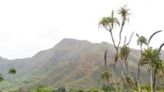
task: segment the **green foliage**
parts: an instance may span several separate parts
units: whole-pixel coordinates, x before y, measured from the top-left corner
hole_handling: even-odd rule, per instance
[[[106,71],[102,73],[101,78],[105,80],[107,80],[111,78],[112,76],[112,74],[108,71]]]
[[[145,92],[150,92],[151,90],[150,86],[145,84],[141,86],[141,90]]]
[[[13,68],[12,67],[9,71],[9,74],[15,74],[16,72],[17,71]],[[1,83],[4,79],[5,78],[1,75],[3,74],[0,74],[0,81]]]
[[[159,69],[160,71],[163,67],[163,63],[162,65],[163,62],[161,58],[160,59],[160,54],[157,50],[150,47],[146,49],[145,49],[142,55],[143,55],[143,62],[140,64],[149,64],[149,68],[152,68],[158,71]]]
[[[128,7],[125,6],[121,7],[118,14],[120,14],[123,19],[126,20],[128,19],[129,11],[129,10],[131,10],[126,8]]]
[[[114,24],[115,26],[115,24],[119,25],[119,23],[118,19],[113,17],[113,16],[109,17],[103,17],[101,21],[99,23],[101,26],[102,24],[104,28],[105,27],[108,31],[112,30]]]
[[[103,85],[102,88],[103,91],[108,92],[114,91],[114,88],[111,86],[109,87],[105,85]]]
[[[107,51],[106,53],[105,51],[105,72],[102,73],[102,71],[98,74],[102,74],[101,78],[108,81],[109,86],[103,85],[103,89],[99,89],[95,87],[90,88],[87,83],[94,83],[95,81],[96,86],[101,84],[102,83],[98,81],[93,78],[96,77],[101,77],[97,75],[95,76],[91,73],[99,71],[98,66],[99,68],[97,61],[101,61],[103,59],[99,59],[98,55],[102,56],[101,51],[97,53],[96,52],[96,57],[89,56],[88,51],[87,51],[87,56],[83,57],[79,56],[79,54],[86,54],[86,53],[82,53],[84,51],[79,51],[80,53],[76,53],[77,57],[73,56],[73,58],[70,53],[66,53],[66,54],[70,56],[65,56],[67,57],[71,57],[71,59],[65,60],[63,61],[72,61],[70,60],[78,61],[80,57],[80,61],[73,64],[74,62],[69,63],[70,66],[64,63],[64,68],[62,64],[59,68],[58,66],[54,68],[54,63],[50,63],[46,62],[45,65],[42,62],[40,67],[36,69],[38,71],[31,74],[38,75],[43,75],[32,79],[19,79],[22,81],[19,83],[15,82],[18,84],[24,83],[26,85],[33,85],[36,83],[32,84],[32,81],[39,82],[43,80],[45,84],[50,85],[54,85],[58,84],[63,85],[69,85],[69,83],[74,83],[75,80],[75,86],[77,82],[82,85],[81,87],[84,85],[90,89],[72,89],[68,90],[64,87],[57,88],[57,90],[48,87],[40,86],[32,90],[32,92],[118,92],[116,86],[118,86],[119,92],[127,92],[126,88],[131,90],[128,92],[139,92],[137,88],[137,82],[134,74],[134,76],[130,76],[130,71],[127,70],[127,73],[123,72],[126,67],[128,70],[128,62],[126,62],[123,66],[124,62],[121,62],[123,68],[118,67],[118,71],[113,69],[112,65],[108,65],[107,62],[109,60],[111,61],[115,59],[115,61],[130,61],[136,60],[136,58],[129,60],[127,60],[127,56],[128,57],[130,53],[130,49],[129,44],[131,40],[131,37],[127,44],[125,44],[126,42],[126,35],[124,45],[120,45],[122,40],[121,36],[123,29],[124,25],[128,20],[129,13],[129,9],[128,9],[124,6],[125,7],[121,7],[118,14],[121,15],[121,18],[116,18],[114,15],[114,11],[112,11],[111,16],[105,17],[103,17],[99,24],[103,26],[106,30],[110,32],[114,47],[115,47],[115,54],[114,59],[108,59]],[[161,49],[164,44],[160,46],[159,50],[157,50],[151,47],[149,47],[149,44],[152,39],[157,33],[161,32],[161,30],[153,33],[148,40],[143,36],[139,36],[137,33],[138,41],[137,39],[137,44],[140,45],[142,51],[142,45],[148,46],[141,52],[141,54],[142,58],[140,63],[142,64],[140,65],[145,65],[145,64],[149,66],[149,70],[152,69],[156,72],[154,75],[158,74],[163,67],[163,62],[161,58],[160,57],[160,53]],[[120,28],[119,35],[118,45],[115,44],[115,40],[112,33],[115,26],[119,28]],[[47,59],[56,60],[60,57],[61,55],[57,55],[57,58],[55,57],[54,54],[52,55],[54,58],[50,57],[47,53],[43,54],[41,59],[39,60],[49,61],[43,59]],[[150,85],[146,84],[144,86],[141,82],[141,92],[150,92],[151,90]],[[136,69],[136,62],[129,62],[135,64],[130,66],[130,70],[131,68],[134,73],[133,69],[133,68]],[[15,74],[16,70],[13,68],[11,68],[8,73],[11,74]],[[84,64],[80,62],[81,61],[95,61],[94,64],[89,62],[89,64],[84,63]],[[81,68],[85,68],[79,65],[86,65],[88,64],[90,66],[85,67],[87,69],[83,69]],[[163,88],[159,88],[157,92],[164,92]],[[4,80],[1,74],[0,77],[0,81]],[[63,53],[68,52],[70,51],[64,51],[66,52],[62,52],[62,56],[63,57],[65,57]],[[40,69],[44,66],[48,67],[47,68],[43,68],[42,72]],[[85,73],[87,74],[82,79],[81,74],[83,77],[84,73]],[[108,71],[109,66],[111,66],[112,66],[112,68],[110,67],[110,71]],[[15,84],[14,83],[10,86],[14,86]],[[22,92],[27,91],[22,89]],[[136,54],[131,55],[135,57]],[[143,71],[146,69],[144,68],[141,70]],[[111,81],[108,79],[112,79],[112,84]],[[92,67],[97,67],[95,68],[92,69]],[[76,47],[79,49],[79,46]],[[93,71],[91,72],[87,73],[89,72],[88,71]],[[47,74],[43,74],[41,73],[46,73]],[[94,51],[91,53],[95,53]],[[109,53],[113,53],[112,51]],[[57,64],[55,65],[59,65],[61,64]],[[90,76],[94,76],[94,77],[90,77]],[[49,67],[52,66],[53,68]],[[148,78],[148,76],[145,77]],[[120,19],[122,20],[117,20]],[[104,46],[103,49],[104,51]],[[73,53],[75,52],[74,50]],[[91,59],[89,58],[92,57]],[[95,60],[92,59],[94,58]],[[86,60],[81,60],[84,59]],[[52,71],[47,71],[50,70]],[[30,76],[32,75],[27,75]]]
[[[0,73],[0,81],[1,83],[4,79],[2,75]]]
[[[122,19],[123,20],[118,20],[118,19],[114,17],[114,14],[113,10],[112,13],[110,17],[106,17],[102,18],[102,19],[99,24],[103,25],[103,26],[106,30],[110,32],[110,37],[111,35],[112,40],[115,50],[115,54],[114,58],[115,60],[114,67],[118,60],[119,61],[125,61],[123,62],[124,63],[120,62],[121,69],[121,73],[118,75],[121,75],[120,79],[121,79],[121,77],[124,82],[124,88],[128,89],[125,91],[129,92],[133,88],[134,84],[136,89],[136,85],[137,87],[139,92],[140,92],[140,82],[139,78],[140,74],[140,65],[144,65],[146,64],[149,66],[148,69],[151,70],[151,81],[150,79],[151,85],[151,90],[153,90],[153,92],[155,92],[156,84],[156,78],[159,76],[157,76],[162,69],[163,71],[163,61],[160,56],[160,53],[161,49],[164,45],[164,43],[162,44],[158,50],[154,49],[151,47],[149,47],[149,45],[153,37],[157,34],[163,31],[160,30],[155,32],[150,36],[148,40],[143,36],[139,36],[137,33],[138,40],[137,41],[137,45],[141,46],[140,47],[141,53],[141,57],[139,62],[138,63],[138,78],[135,77],[135,74],[133,77],[135,78],[135,82],[131,79],[134,79],[130,76],[129,75],[128,62],[127,57],[129,56],[130,50],[128,46],[129,45],[129,41],[126,45],[126,35],[125,37],[124,44],[120,49],[120,45],[122,40],[122,33],[125,23],[128,19],[129,11],[130,10],[126,8],[126,6],[123,7],[121,7],[118,14],[120,14]],[[121,23],[120,31],[119,32],[119,36],[118,43],[116,46],[115,40],[117,40],[118,39],[114,39],[113,32],[113,25],[116,23]],[[107,80],[109,86],[109,77],[112,76],[112,77],[116,74],[112,73],[113,75],[113,76],[107,72],[107,56],[106,58],[107,51],[105,51],[105,59],[104,57],[105,65],[105,71],[102,75],[102,78]],[[116,92],[118,92],[118,90],[116,82],[114,78],[113,79],[115,86]],[[147,48],[142,51],[143,49],[143,44],[145,44]],[[131,42],[131,37],[130,40]],[[121,59],[118,58],[120,57]],[[122,77],[123,75],[123,79]]]
[[[130,50],[126,45],[125,45],[121,48],[120,53],[120,58],[123,59],[125,58],[126,60],[129,54]]]
[[[16,74],[16,69],[12,68],[10,69],[9,70],[9,74]]]
[[[86,91],[89,92],[99,92],[99,90],[97,88],[93,87],[94,88],[90,88],[89,90]]]
[[[40,86],[38,87],[31,92],[56,92],[56,91],[50,88],[42,86]]]
[[[138,37],[137,44],[138,45],[142,46],[143,44],[147,45],[147,39],[143,36],[138,36],[138,33],[137,35]]]
[[[66,92],[66,88],[65,87],[61,87],[57,89],[57,92]]]
[[[145,40],[147,38],[142,37],[144,40],[143,39],[141,43],[141,39],[140,41],[137,41],[138,43],[140,42],[140,47],[143,45],[141,44],[143,41],[145,41],[144,44],[145,42],[147,47],[142,53],[142,48],[141,51],[141,57],[143,58],[141,58],[139,63],[142,65],[148,64],[146,65],[148,65],[148,69],[150,72],[151,73],[150,77],[151,81],[150,79],[151,87],[151,91],[156,92],[156,79],[159,78],[158,76],[161,70],[162,71],[164,69],[163,65],[163,61],[160,56],[160,53],[161,49],[164,45],[164,44],[161,45],[158,50],[156,49],[154,49],[151,47],[149,45],[153,37],[157,34],[163,31],[160,31],[162,30],[154,32],[151,36],[150,36],[148,41]],[[141,38],[140,36],[138,40]]]

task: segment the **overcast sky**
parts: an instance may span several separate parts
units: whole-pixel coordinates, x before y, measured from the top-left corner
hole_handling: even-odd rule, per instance
[[[63,38],[72,38],[84,40],[88,40],[92,42],[99,42],[104,41],[111,42],[110,37],[108,32],[98,27],[98,23],[102,17],[110,15],[112,9],[116,10],[116,14],[120,6],[126,5],[130,10],[130,20],[128,24],[127,22],[126,28],[124,34],[130,34],[133,32],[148,36],[155,31],[158,30],[164,29],[164,0],[0,0],[0,56],[10,59],[30,57],[34,55],[39,51],[51,48]],[[164,32],[160,34],[158,34],[152,42],[152,46],[156,47],[161,44],[164,40]],[[136,38],[133,38],[134,41],[131,46],[136,49]]]

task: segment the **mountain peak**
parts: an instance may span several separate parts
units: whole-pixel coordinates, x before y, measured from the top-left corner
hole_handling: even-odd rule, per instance
[[[63,39],[54,47],[58,46],[56,47],[60,46],[58,47],[63,46],[71,46],[77,44],[90,44],[92,43],[86,40],[80,40],[69,38],[65,38]]]
[[[79,42],[81,41],[86,42],[90,42],[86,40],[79,40],[71,38],[65,38],[61,40],[60,43],[63,42]]]

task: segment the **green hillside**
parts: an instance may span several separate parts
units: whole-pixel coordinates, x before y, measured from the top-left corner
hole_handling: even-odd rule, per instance
[[[41,85],[53,87],[58,87],[79,88],[86,88],[94,86],[100,88],[106,82],[101,79],[101,74],[103,70],[103,66],[104,62],[103,59],[104,51],[109,48],[110,54],[107,56],[109,57],[109,61],[112,61],[114,54],[114,50],[112,45],[108,43],[103,42],[101,43],[93,43],[86,41],[71,39],[63,39],[62,41],[57,44],[57,45],[50,49],[42,51],[30,58],[22,59],[9,60],[1,58],[0,59],[0,63],[1,71],[7,80],[3,81],[0,85],[1,90],[7,90],[24,89],[29,90],[29,89],[37,87],[39,85]],[[137,50],[131,49],[131,52],[129,58],[130,59],[129,66],[129,70],[134,72],[134,74],[137,74],[137,63],[139,55],[139,51]],[[8,69],[12,67],[17,69],[17,74],[14,76],[10,76],[6,74]],[[143,82],[147,82],[146,78],[148,74],[145,68],[142,68],[142,74],[141,72]],[[117,69],[115,72],[119,73],[120,71],[119,65],[116,65]]]

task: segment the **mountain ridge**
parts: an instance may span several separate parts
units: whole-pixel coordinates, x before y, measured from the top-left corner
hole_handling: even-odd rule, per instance
[[[93,85],[99,87],[104,83],[101,79],[101,72],[103,71],[104,59],[104,53],[107,48],[109,50],[108,59],[109,61],[113,61],[114,53],[115,52],[114,47],[110,44],[106,42],[96,43],[92,43],[86,40],[77,40],[68,38],[62,40],[52,48],[38,52],[37,54],[30,58],[20,59],[8,60],[2,59],[0,57],[0,67],[3,67],[0,71],[6,78],[6,82],[5,80],[0,86],[1,88],[5,90],[10,87],[14,87],[18,89],[23,87],[24,88],[34,87],[35,86],[39,84],[39,85],[43,85],[57,87],[65,86],[68,87],[81,87],[79,88],[85,87]],[[137,64],[139,56],[139,50],[131,49],[130,55],[129,58],[129,64],[130,70],[137,70]],[[10,68],[15,68],[17,69],[17,73],[14,77],[17,81],[9,79],[11,78],[11,77],[7,75],[7,70]],[[142,72],[143,76],[146,76],[145,71]]]

